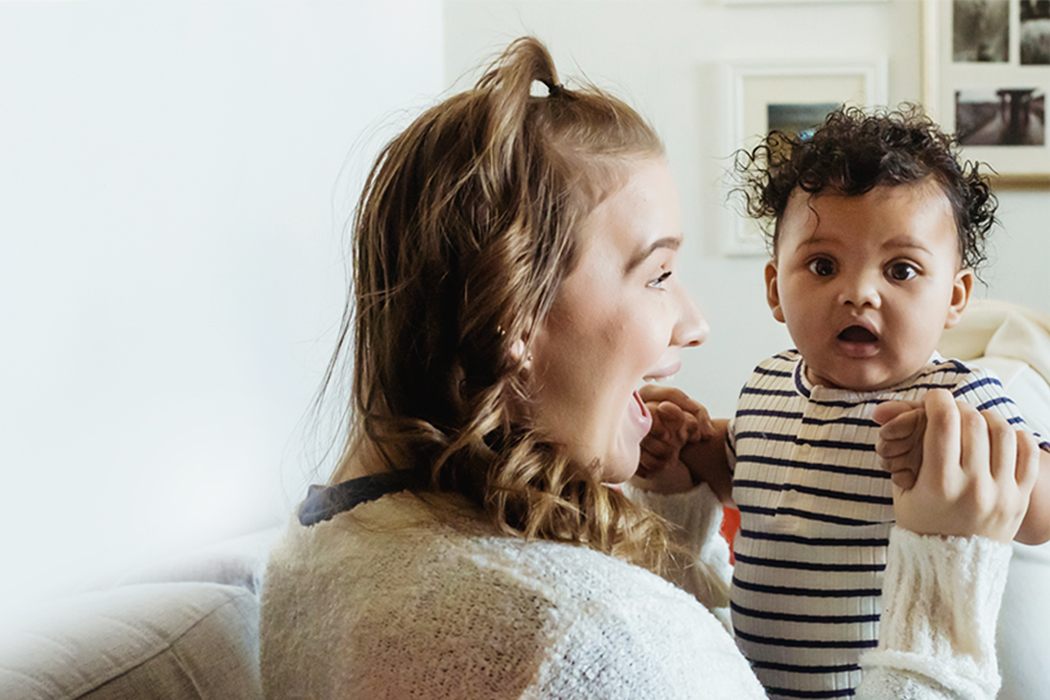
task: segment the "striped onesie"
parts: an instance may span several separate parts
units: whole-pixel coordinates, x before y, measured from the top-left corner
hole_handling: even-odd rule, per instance
[[[918,400],[930,388],[945,388],[982,410],[993,407],[1019,428],[1027,426],[993,374],[938,356],[905,383],[875,392],[857,392],[811,385],[805,376],[803,359],[793,350],[776,355],[758,366],[740,394],[737,411],[729,432],[730,461],[735,462],[733,495],[741,514],[741,526],[734,543],[735,565],[731,593],[732,618],[738,644],[772,698],[836,698],[852,696],[860,680],[859,655],[877,645],[881,589],[893,512],[890,475],[879,468],[875,448],[878,426],[871,418],[875,404],[888,400]],[[1050,451],[1050,444],[1039,437],[1041,448]]]

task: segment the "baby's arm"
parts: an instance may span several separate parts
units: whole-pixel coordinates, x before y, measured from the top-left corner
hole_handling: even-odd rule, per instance
[[[735,507],[732,497],[732,475],[726,449],[726,443],[729,421],[725,419],[712,419],[713,436],[689,443],[681,449],[680,458],[689,469],[695,483],[707,483],[722,503]]]

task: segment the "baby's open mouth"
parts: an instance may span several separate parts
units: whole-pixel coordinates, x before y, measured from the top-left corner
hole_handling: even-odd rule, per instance
[[[866,328],[860,326],[854,325],[843,330],[837,337],[841,341],[853,343],[875,343],[878,339],[876,335]]]

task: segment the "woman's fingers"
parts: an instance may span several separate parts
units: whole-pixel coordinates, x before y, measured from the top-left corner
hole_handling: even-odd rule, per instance
[[[934,389],[924,395],[924,404],[926,416],[926,426],[923,438],[923,457],[917,481],[924,481],[928,484],[942,485],[959,469],[962,449],[962,428],[960,419],[959,408],[949,391],[942,389]]]
[[[1017,451],[1017,458],[1013,477],[1019,488],[1025,493],[1030,496],[1039,476],[1041,452],[1037,441],[1033,435],[1026,431],[1020,430],[1015,432]],[[1004,469],[1004,474],[999,475],[1000,479],[1008,478]]]
[[[639,389],[639,393],[644,401],[660,403],[667,401],[674,403],[687,412],[694,413],[702,409],[702,405],[692,399],[683,391],[675,387],[664,385],[646,383]]]
[[[644,384],[639,391],[640,397],[651,407],[669,404],[680,409],[681,413],[689,416],[691,420],[687,420],[679,426],[686,439],[692,440],[699,439],[707,439],[713,435],[714,431],[710,417],[705,407],[678,388],[659,384]]]
[[[990,436],[994,426],[988,421],[998,419],[997,415],[986,416],[979,413],[975,407],[967,403],[959,403],[957,407],[959,418],[959,428],[961,437],[959,463],[963,474],[949,470],[944,477],[949,481],[945,488],[960,488],[964,474],[977,481],[991,478],[992,462],[992,450]],[[1012,450],[1014,457],[1017,451]]]
[[[1004,484],[1016,481],[1017,461],[1019,457],[1016,432],[1001,415],[993,411],[985,411],[980,414],[978,419],[983,419],[987,425],[988,465],[988,474],[992,479]],[[981,467],[979,463],[972,463],[968,466],[964,456],[964,466],[972,469]]]

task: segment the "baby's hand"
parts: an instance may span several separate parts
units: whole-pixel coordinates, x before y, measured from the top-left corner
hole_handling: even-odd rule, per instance
[[[710,441],[719,432],[704,406],[689,398],[682,390],[664,386],[646,385],[640,392],[653,417],[653,426],[641,445],[641,454],[638,476],[649,481],[646,487],[660,492],[678,492],[686,490],[707,479],[699,474],[693,463],[701,460],[693,459],[689,448],[705,441]],[[689,455],[683,456],[683,448]]]
[[[874,409],[873,419],[882,426],[879,431],[876,446],[876,451],[881,460],[883,469],[891,474],[891,482],[899,488],[906,490],[912,488],[917,478],[923,455],[923,445],[926,428],[926,413],[922,402],[893,401],[878,404]]]
[[[701,432],[701,420],[709,421],[706,410],[680,390],[669,387],[646,385],[639,391],[653,419],[651,430],[641,443],[640,461],[637,476],[645,481],[644,488],[658,492],[669,493],[687,491],[695,485],[687,467],[679,458],[680,450],[692,439],[696,439]]]

